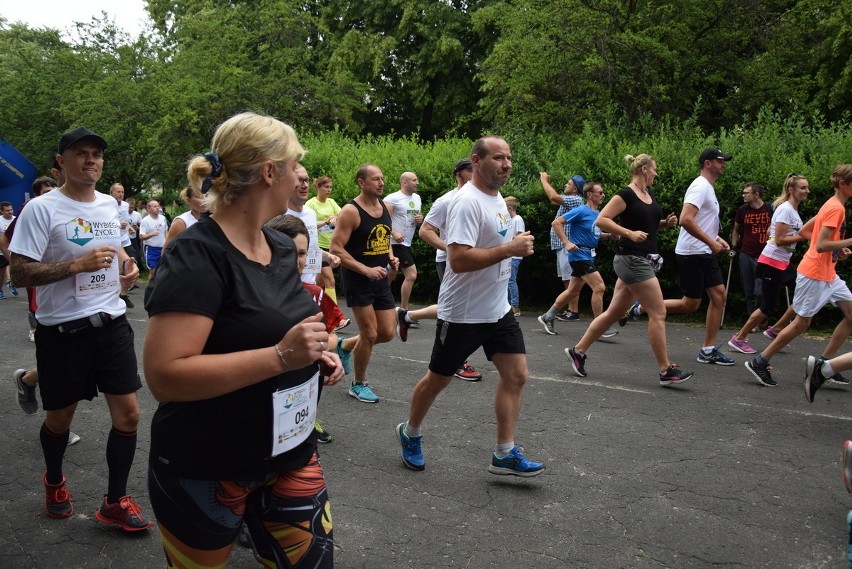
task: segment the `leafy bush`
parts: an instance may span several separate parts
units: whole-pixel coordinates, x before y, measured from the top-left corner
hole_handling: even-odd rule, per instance
[[[519,280],[522,307],[546,309],[563,287],[555,275],[555,261],[549,246],[549,228],[556,209],[548,200],[538,179],[541,171],[550,172],[553,186],[559,190],[572,175],[580,173],[588,180],[600,181],[610,197],[630,181],[628,167],[623,159],[626,154],[650,153],[657,160],[659,173],[653,191],[665,212],[681,213],[683,192],[698,174],[697,158],[702,149],[717,146],[734,157],[715,186],[721,209],[722,237],[729,240],[736,208],[741,204],[741,189],[745,183],[756,180],[767,188],[765,199],[770,202],[780,193],[784,177],[793,171],[810,179],[811,197],[800,208],[804,220],[812,216],[832,193],[828,175],[835,165],[849,161],[852,147],[852,131],[847,124],[811,126],[819,122],[800,116],[786,117],[765,110],[754,123],[708,136],[693,122],[656,122],[647,117],[633,122],[610,118],[603,129],[587,124],[580,133],[566,133],[561,137],[524,131],[505,134],[513,153],[513,174],[501,193],[515,196],[520,200],[519,213],[535,237],[536,253],[522,262]],[[418,174],[425,215],[434,199],[456,186],[451,170],[458,159],[469,155],[473,140],[452,137],[421,144],[415,135],[398,139],[391,136],[353,138],[336,131],[303,135],[301,140],[308,153],[303,161],[312,177],[328,175],[335,181],[333,197],[340,205],[359,194],[354,179],[357,168],[366,161],[378,165],[385,175],[385,195],[399,189],[398,177],[408,169]],[[426,303],[437,298],[438,286],[434,268],[434,251],[417,238],[412,246],[419,273],[412,297]],[[666,262],[659,276],[666,297],[680,297],[674,251],[678,230],[662,230],[659,241]],[[743,321],[744,304],[737,266],[734,262],[728,305],[728,324]],[[615,280],[611,262],[617,244],[605,241],[599,248],[598,265],[610,289]],[[836,310],[825,311],[820,323],[832,325],[840,318]],[[852,273],[848,261],[837,265],[842,278],[848,279]],[[722,270],[727,273],[729,259],[721,257]],[[580,307],[587,311],[588,303],[585,299]]]

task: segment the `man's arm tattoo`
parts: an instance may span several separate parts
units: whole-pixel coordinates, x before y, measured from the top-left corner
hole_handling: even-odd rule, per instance
[[[32,287],[41,286],[54,283],[70,277],[74,274],[71,269],[74,260],[65,261],[57,263],[43,263],[22,255],[12,253],[11,258],[12,272],[14,284],[21,287]]]

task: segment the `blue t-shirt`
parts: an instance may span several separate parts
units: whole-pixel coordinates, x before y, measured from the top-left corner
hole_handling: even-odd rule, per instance
[[[592,261],[594,257],[593,252],[598,243],[601,232],[600,228],[595,225],[599,212],[590,208],[585,204],[568,211],[562,216],[566,223],[570,241],[580,248],[576,250],[568,252],[569,262],[582,261]]]

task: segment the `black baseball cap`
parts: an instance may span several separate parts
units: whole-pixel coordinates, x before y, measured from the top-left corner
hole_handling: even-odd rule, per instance
[[[722,153],[719,149],[711,148],[710,149],[706,149],[700,154],[698,162],[699,167],[703,167],[705,160],[719,160],[730,161],[733,156]]]
[[[91,139],[100,145],[102,149],[107,149],[107,142],[101,137],[92,131],[84,127],[79,127],[64,133],[60,139],[58,149],[58,154],[62,154],[65,150],[77,142],[84,139]]]
[[[456,162],[453,172],[454,175],[463,170],[472,170],[472,164],[470,158],[462,158]]]

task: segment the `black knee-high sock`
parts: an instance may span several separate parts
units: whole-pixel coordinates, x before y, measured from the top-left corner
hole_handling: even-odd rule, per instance
[[[46,479],[48,483],[53,485],[60,484],[63,478],[63,471],[62,467],[64,456],[68,441],[70,430],[58,434],[51,431],[43,423],[40,432],[40,439],[46,466]]]
[[[137,432],[124,432],[113,427],[109,434],[106,451],[106,458],[109,471],[107,501],[114,504],[127,494],[127,482],[134,457],[137,443]]]

